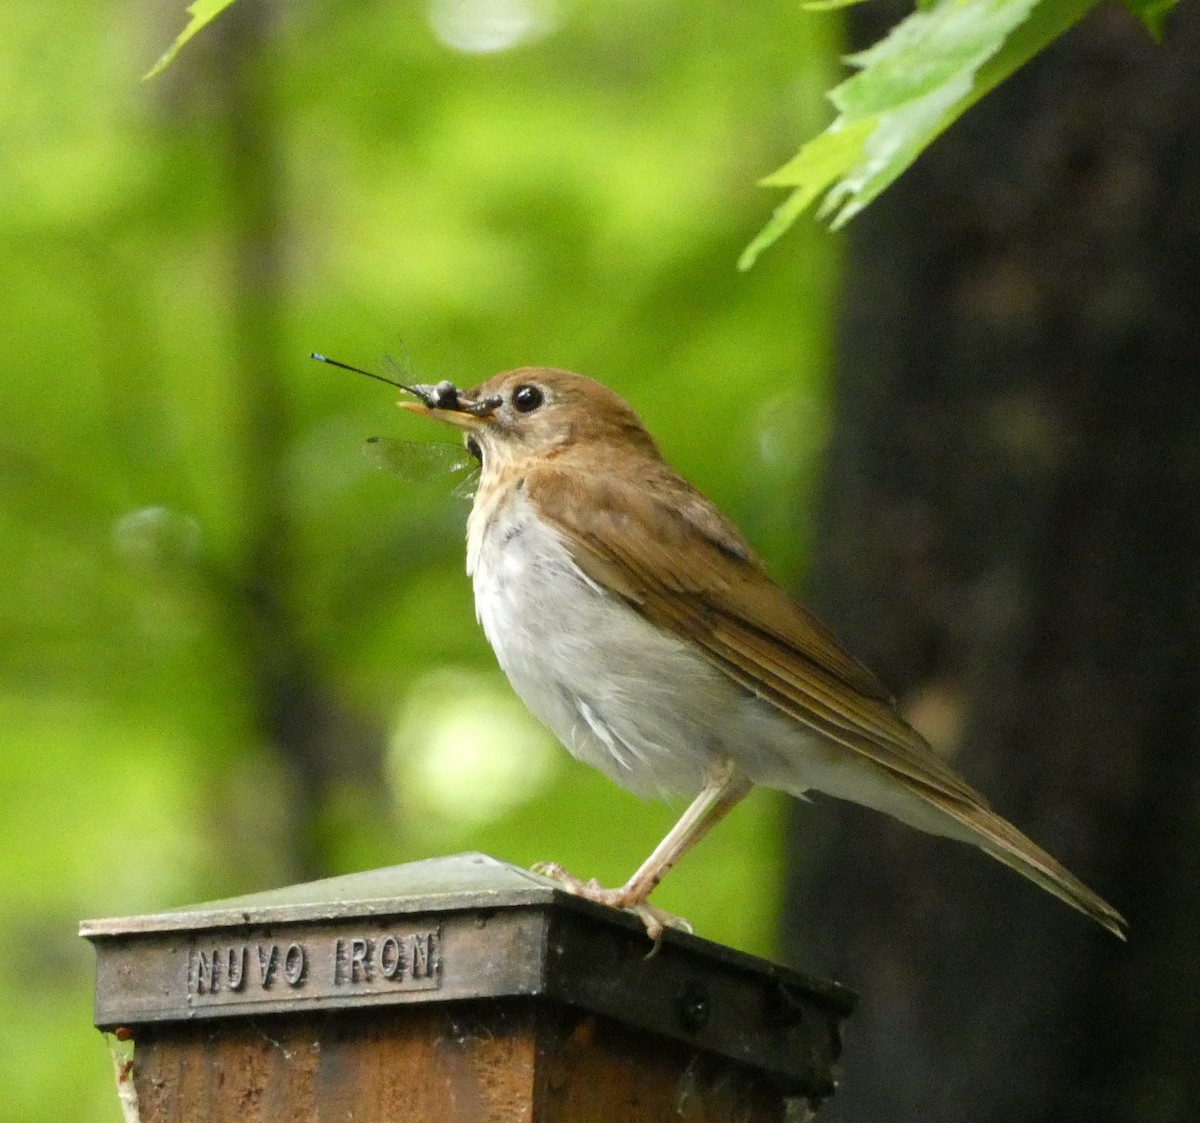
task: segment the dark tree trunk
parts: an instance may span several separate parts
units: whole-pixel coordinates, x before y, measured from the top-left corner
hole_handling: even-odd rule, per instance
[[[848,644],[898,692],[916,723],[1004,813],[1126,913],[1132,927],[1127,946],[982,855],[907,830],[852,807],[797,808],[786,935],[789,958],[857,986],[864,996],[852,1026],[836,1117],[848,1123],[1185,1120],[1200,1119],[1200,340],[1200,5],[1181,4],[1160,48],[1116,4],[1099,11],[960,121],[889,193],[852,224],[837,411],[811,602]],[[864,4],[860,21],[896,15]]]
[[[328,816],[334,794],[352,785],[371,796],[382,792],[383,734],[373,723],[346,704],[304,633],[297,590],[298,538],[288,497],[287,464],[299,421],[285,370],[286,242],[283,162],[274,70],[277,3],[239,2],[173,64],[167,80],[194,89],[178,78],[179,69],[195,68],[211,120],[214,152],[226,175],[231,336],[239,405],[231,441],[240,451],[243,557],[214,577],[213,592],[226,612],[225,625],[244,662],[243,670],[258,735],[283,768],[282,811],[276,854],[260,860],[260,867],[287,880],[310,880],[331,873]]]

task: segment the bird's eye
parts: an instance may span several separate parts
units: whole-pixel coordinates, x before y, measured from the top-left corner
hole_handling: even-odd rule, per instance
[[[544,394],[539,387],[529,384],[523,384],[514,391],[512,399],[514,406],[519,412],[528,413],[538,408],[544,402]]]
[[[470,456],[480,462],[482,462],[482,453],[480,445],[474,436],[468,435],[465,440],[465,446],[466,450]]]

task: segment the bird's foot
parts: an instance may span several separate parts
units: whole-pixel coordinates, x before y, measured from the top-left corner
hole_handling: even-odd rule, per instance
[[[694,930],[687,920],[669,913],[650,904],[643,899],[639,901],[628,887],[612,889],[602,887],[596,879],[582,880],[555,862],[539,862],[532,867],[534,872],[557,882],[568,892],[599,904],[632,912],[642,921],[650,938],[658,941],[667,927],[676,928],[690,933]]]

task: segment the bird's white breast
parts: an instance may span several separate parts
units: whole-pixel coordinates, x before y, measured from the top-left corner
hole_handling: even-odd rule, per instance
[[[640,794],[690,793],[699,789],[719,744],[719,727],[730,706],[745,695],[680,640],[651,626],[625,603],[588,579],[573,561],[558,534],[537,515],[525,494],[518,490],[488,504],[477,501],[468,525],[468,571],[473,579],[477,615],[501,665],[518,695],[576,757],[600,769],[617,783]]]

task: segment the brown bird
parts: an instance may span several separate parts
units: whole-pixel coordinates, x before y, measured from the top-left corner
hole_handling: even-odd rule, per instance
[[[622,888],[604,889],[550,864],[540,868],[590,900],[637,911],[654,937],[673,920],[645,900],[669,869],[758,783],[800,796],[814,789],[879,810],[920,830],[974,844],[1122,938],[1126,922],[1112,907],[1002,817],[905,722],[888,692],[812,614],[776,585],[741,533],[705,498],[667,465],[635,412],[616,394],[581,374],[532,366],[499,374],[467,393],[450,384],[406,387],[421,400],[401,405],[464,430],[467,449],[483,466],[467,531],[467,570],[473,580],[477,616],[514,690],[575,756],[640,795],[695,795],[681,819]]]

